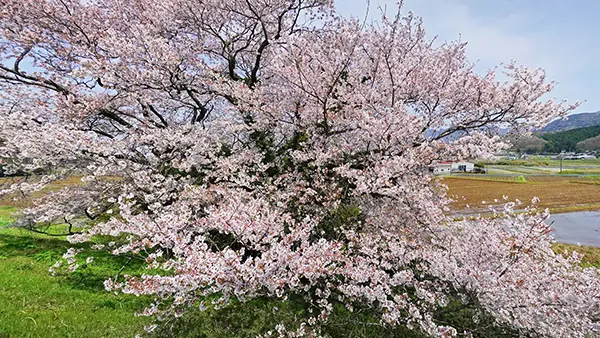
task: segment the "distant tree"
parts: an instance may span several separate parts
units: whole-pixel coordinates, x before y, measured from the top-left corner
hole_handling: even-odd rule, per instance
[[[517,134],[568,113],[576,106],[541,100],[554,86],[546,81],[544,72],[510,64],[501,66],[508,82],[497,81],[493,70],[480,77],[467,60],[464,42],[450,42],[437,46],[427,39],[420,20],[412,15],[384,17],[379,24],[367,25],[335,14],[330,0],[0,0],[0,138],[8,141],[0,147],[0,156],[15,159],[8,170],[27,169],[57,163],[84,163],[82,184],[49,193],[21,213],[28,225],[68,223],[71,242],[96,241],[93,248],[144,259],[150,269],[141,276],[108,276],[105,289],[130,294],[155,296],[156,301],[142,313],[163,320],[184,315],[189,308],[218,308],[253,299],[304,299],[309,311],[287,326],[277,325],[275,336],[318,336],[320,327],[339,311],[370,311],[378,317],[377,325],[411,327],[437,337],[477,332],[478,327],[454,327],[434,314],[454,300],[462,306],[485,310],[499,323],[525,334],[560,337],[598,336],[600,282],[597,269],[580,267],[576,256],[567,258],[553,253],[547,214],[514,214],[509,202],[500,217],[457,221],[444,213],[450,201],[426,168],[440,161],[479,158],[505,147],[497,136],[500,127],[511,125]],[[66,169],[5,188],[1,193],[32,192],[69,173]],[[71,248],[63,257],[67,269],[77,269],[78,251]],[[440,141],[459,132],[465,136],[449,142]]]
[[[599,136],[589,138],[579,142],[576,145],[576,149],[582,151],[596,151],[600,150],[600,135],[597,135]]]
[[[543,150],[544,152],[551,153],[557,153],[561,151],[557,151],[556,146],[555,148],[554,143],[552,140],[548,140],[546,144],[544,145]]]

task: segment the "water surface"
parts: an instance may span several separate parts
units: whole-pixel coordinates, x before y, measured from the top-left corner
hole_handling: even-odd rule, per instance
[[[586,211],[584,212],[575,212],[551,215],[549,221],[555,230],[554,234],[555,238],[558,242],[591,246],[596,246],[600,247],[600,211]]]

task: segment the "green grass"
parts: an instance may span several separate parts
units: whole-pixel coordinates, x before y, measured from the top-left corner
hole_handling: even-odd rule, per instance
[[[0,229],[9,225],[12,221],[13,217],[13,213],[15,213],[17,209],[13,207],[9,206],[0,206]]]
[[[133,313],[140,310],[148,303],[148,299],[108,293],[103,288],[103,280],[108,276],[113,276],[125,262],[125,258],[103,255],[86,251],[80,254],[84,257],[95,254],[95,262],[89,265],[82,265],[78,271],[72,274],[65,274],[54,277],[50,275],[48,269],[71,245],[63,238],[31,233],[25,230],[5,227],[11,222],[11,214],[16,209],[0,206],[0,276],[0,337],[132,337],[143,330],[143,326],[151,322],[148,318],[134,317]],[[128,271],[139,269],[139,265],[132,265]]]
[[[567,175],[588,175],[592,176],[600,175],[600,169],[596,168],[592,169],[567,169],[563,170],[560,174]]]
[[[509,160],[505,159],[489,161],[482,162],[486,165],[496,165],[519,166],[542,166],[540,167],[549,166],[560,166],[561,160],[555,159],[551,159],[547,157],[534,157],[527,159],[523,159]],[[563,160],[563,165],[575,166],[596,165],[600,165],[600,158],[595,159],[568,160]]]
[[[600,203],[587,203],[585,204],[578,204],[566,206],[561,207],[549,208],[550,213],[554,214],[563,213],[577,212],[584,211],[595,211],[600,210]]]
[[[562,254],[566,251],[570,253],[574,251],[584,255],[582,259],[582,266],[592,266],[600,268],[600,248],[596,247],[586,246],[577,245],[573,244],[555,243],[553,246],[554,251]]]

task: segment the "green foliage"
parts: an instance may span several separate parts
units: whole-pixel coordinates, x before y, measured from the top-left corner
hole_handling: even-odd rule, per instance
[[[527,181],[525,177],[526,176],[521,175],[517,177],[517,182],[522,183],[526,183]]]
[[[554,133],[545,133],[538,136],[548,142],[544,146],[544,151],[558,153],[562,151],[575,151],[577,143],[589,138],[590,138],[600,135],[600,126],[593,126],[589,127],[580,128]]]
[[[354,228],[359,227],[364,219],[364,216],[360,208],[357,204],[352,203],[350,204],[342,204],[336,209],[331,212],[313,231],[314,232],[313,239],[322,238],[333,239],[338,236],[342,228]]]
[[[252,142],[254,142],[258,149],[263,150],[263,163],[269,163],[273,161],[275,157],[274,146],[275,141],[273,136],[271,132],[265,131],[254,131],[249,135]]]
[[[161,324],[151,337],[166,337],[189,338],[195,337],[233,338],[252,337],[268,331],[273,331],[277,324],[284,324],[287,329],[294,330],[299,321],[306,321],[311,315],[309,311],[311,306],[300,296],[291,296],[286,300],[263,297],[242,303],[236,301],[222,309],[201,311],[194,307],[181,318],[170,320]],[[410,329],[403,325],[392,326],[381,323],[377,314],[372,310],[357,307],[352,312],[340,303],[334,303],[333,311],[328,320],[321,328],[321,334],[325,337],[354,337],[358,338],[377,337],[423,338],[427,336],[416,329]],[[450,300],[449,305],[437,309],[434,316],[441,321],[455,327],[460,333],[468,332],[474,337],[486,338],[493,337],[519,337],[518,332],[509,327],[496,325],[493,317],[484,311],[476,304],[463,304],[458,297]]]
[[[491,337],[498,338],[521,337],[528,337],[520,333],[510,327],[506,326],[497,325],[494,318],[489,314],[481,310],[481,307],[477,304],[463,304],[459,298],[451,298],[447,306],[439,309],[436,314],[436,317],[456,328],[459,333],[468,332],[474,337],[486,338]]]
[[[298,321],[307,320],[311,315],[309,311],[310,305],[302,298],[295,295],[286,300],[267,298],[254,299],[244,303],[235,302],[220,310],[208,310],[203,312],[193,309],[181,318],[162,324],[152,336],[157,337],[198,338],[202,337],[231,338],[253,337],[259,334],[274,330],[276,324],[283,324],[289,330],[296,330]],[[401,325],[394,327],[381,324],[376,315],[371,311],[362,310],[351,312],[341,304],[335,303],[332,314],[325,325],[321,327],[321,334],[325,337],[354,337],[358,338],[377,337],[423,338],[427,337],[418,331],[409,329]]]
[[[496,165],[519,166],[529,167],[534,166],[547,166],[551,165],[551,162],[547,160],[536,159],[534,160],[516,160],[500,159],[502,160],[489,161],[483,163]]]
[[[280,154],[288,150],[300,150],[302,147],[302,143],[307,141],[309,139],[309,135],[305,132],[295,132],[288,142],[281,148],[278,151]]]
[[[307,305],[301,298],[293,297],[286,301],[264,298],[254,299],[244,303],[234,302],[223,309],[200,311],[195,308],[190,310],[185,316],[162,323],[153,335],[155,337],[216,337],[252,337],[270,330],[274,329],[277,324],[281,323],[290,328],[299,317],[305,317]]]
[[[166,326],[156,333],[156,337],[197,337],[232,338],[253,337],[260,333],[274,330],[276,324],[283,323],[288,329],[297,329],[294,325],[299,318],[308,318],[308,311],[309,305],[299,297],[293,297],[285,301],[263,298],[257,299],[244,303],[237,303],[218,311],[208,311],[203,313],[195,310],[171,325]],[[381,324],[372,312],[364,311],[350,312],[340,304],[335,304],[333,313],[329,318],[328,323],[321,328],[321,334],[325,337],[354,337],[358,338],[377,337],[421,338],[426,336],[417,331],[413,331],[401,326],[393,327]]]

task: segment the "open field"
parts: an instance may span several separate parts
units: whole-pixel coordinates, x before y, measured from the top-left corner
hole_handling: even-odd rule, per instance
[[[567,175],[600,175],[600,168],[589,168],[575,169],[569,168],[567,169],[563,169],[562,173],[560,174]]]
[[[555,159],[551,159],[548,157],[542,157],[534,156],[527,159],[519,159],[511,160],[503,159],[488,161],[484,162],[491,165],[501,165],[525,167],[537,167],[560,166],[562,160]],[[595,159],[567,160],[562,161],[563,166],[589,166],[591,167],[596,166],[600,166],[600,157]]]
[[[471,209],[486,211],[489,204],[494,204],[494,199],[501,201],[503,195],[508,196],[510,200],[519,199],[528,205],[534,195],[540,198],[539,207],[548,208],[554,213],[594,210],[600,210],[600,178],[594,177],[566,177],[557,175],[553,176],[523,176],[525,182],[519,182],[519,175],[503,176],[473,175],[468,177],[460,176],[446,176],[441,180],[449,189],[448,194],[456,196],[452,206],[456,210],[465,209],[468,203]],[[553,245],[555,252],[561,253],[576,251],[584,255],[583,265],[600,267],[600,248],[561,243],[557,243]],[[487,201],[486,206],[481,205],[481,201]]]
[[[600,158],[594,159],[568,160],[563,160],[551,159],[549,157],[533,156],[527,159],[519,159],[513,160],[501,159],[482,162],[486,166],[488,173],[493,174],[532,174],[530,175],[551,174],[582,175],[600,175]]]
[[[556,173],[560,170],[553,167],[544,167],[522,166],[509,166],[505,165],[501,166],[497,165],[487,165],[486,167],[488,174],[517,174],[540,175],[546,175],[555,173],[553,169],[556,169]]]
[[[457,176],[447,176],[441,180],[449,187],[448,195],[454,197],[455,201],[452,206],[458,210],[465,209],[468,205],[472,208],[481,208],[482,202],[493,203],[494,199],[502,200],[504,194],[511,200],[519,199],[527,204],[536,195],[540,200],[538,206],[542,208],[550,208],[553,213],[587,210],[600,210],[600,180],[593,178],[587,178],[552,176],[475,176],[471,177]],[[519,183],[520,179],[525,181]]]

